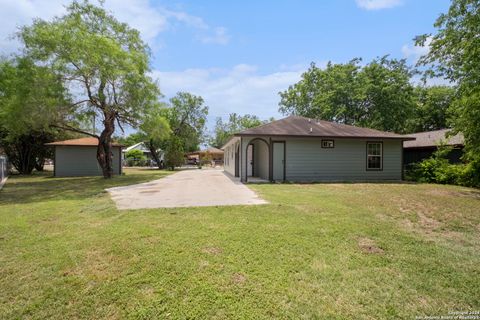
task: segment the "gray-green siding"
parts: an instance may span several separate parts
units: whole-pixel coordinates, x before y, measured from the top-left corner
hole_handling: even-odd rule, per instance
[[[366,170],[366,146],[367,140],[355,139],[356,140],[339,139],[335,139],[335,147],[330,149],[321,147],[321,139],[286,139],[286,180],[293,181],[339,181],[390,180],[401,180],[402,176],[401,172],[402,164],[402,142],[398,140],[383,140],[383,170],[379,171],[370,171]]]
[[[74,176],[95,176],[102,175],[101,169],[97,161],[96,156],[97,146],[55,146],[55,176],[61,177]],[[121,147],[112,147],[113,158],[112,161],[114,174],[121,174]]]
[[[321,147],[321,138],[300,138],[260,136],[258,137],[241,137],[240,142],[240,176],[242,181],[247,181],[246,172],[246,150],[249,143],[253,141],[256,146],[256,163],[257,173],[262,173],[263,178],[271,179],[270,162],[267,145],[263,141],[271,144],[271,140],[285,141],[285,180],[290,181],[366,181],[402,180],[402,141],[393,139],[333,139],[336,147],[329,149]],[[383,142],[383,169],[378,171],[370,171],[366,169],[366,141],[378,141]],[[229,166],[226,171],[231,173],[233,169]],[[269,176],[265,176],[265,172],[269,172]],[[232,147],[228,144],[227,148]]]

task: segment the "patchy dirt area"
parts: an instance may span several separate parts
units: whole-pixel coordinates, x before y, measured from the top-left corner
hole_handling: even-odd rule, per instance
[[[202,249],[202,252],[207,253],[213,255],[218,255],[222,253],[224,251],[221,248],[217,247],[206,247]]]
[[[437,189],[429,191],[429,194],[436,196],[448,196],[461,197],[465,197],[477,199],[480,199],[480,191],[467,189],[458,191],[446,190],[442,190]]]
[[[236,284],[242,284],[246,282],[247,278],[244,274],[240,273],[234,273],[232,277],[232,282]]]
[[[372,254],[383,254],[384,250],[378,246],[377,245],[374,240],[364,237],[362,237],[358,239],[358,245],[361,251],[365,253]]]

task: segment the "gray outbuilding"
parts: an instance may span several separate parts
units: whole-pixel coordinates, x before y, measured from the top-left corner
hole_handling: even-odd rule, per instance
[[[98,143],[98,139],[93,137],[86,137],[88,138],[70,139],[72,140],[59,141],[46,144],[48,146],[52,146],[55,148],[54,165],[54,176],[58,177],[79,176],[99,176],[103,174],[100,166],[97,161],[96,155]],[[113,174],[118,174],[119,176],[122,172],[122,166],[121,162],[122,158],[122,145],[113,142],[112,147],[112,154]]]
[[[383,181],[388,180],[397,181],[402,179],[402,154],[403,141],[416,139],[411,137],[393,133],[318,120],[297,116],[292,116],[237,133],[223,146],[225,171],[233,176],[240,177],[241,182],[256,181],[287,181],[302,182],[325,181]]]

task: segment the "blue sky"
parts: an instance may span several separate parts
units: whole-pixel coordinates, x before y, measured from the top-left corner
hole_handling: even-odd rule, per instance
[[[347,61],[354,57],[363,57],[368,60],[384,54],[390,54],[395,57],[403,58],[402,46],[410,44],[413,36],[434,31],[433,23],[440,13],[447,10],[450,1],[440,0],[419,0],[390,1],[399,5],[388,8],[368,10],[359,6],[355,0],[325,0],[317,1],[193,1],[184,3],[181,8],[194,15],[199,16],[212,25],[225,27],[230,38],[226,45],[206,45],[191,37],[191,30],[180,26],[165,34],[162,40],[165,47],[156,53],[155,67],[164,70],[179,70],[189,68],[228,68],[241,63],[258,66],[262,72],[274,72],[283,66],[304,65],[311,61]]]
[[[188,91],[203,97],[210,108],[209,128],[213,127],[214,119],[219,116],[226,118],[231,112],[256,114],[262,118],[281,117],[278,112],[279,92],[300,79],[300,75],[313,60],[321,67],[328,61],[345,62],[355,57],[361,57],[366,61],[387,54],[397,58],[406,58],[412,63],[429,48],[415,48],[412,40],[414,36],[434,31],[433,23],[440,13],[448,11],[449,0],[335,0],[221,1],[217,0],[201,1],[105,0],[105,6],[120,20],[128,23],[139,30],[152,49],[152,76],[159,81],[160,87],[167,99],[179,91]],[[0,0],[0,53],[7,54],[19,49],[17,42],[7,39],[19,25],[28,24],[35,17],[46,19],[64,13],[65,0]]]

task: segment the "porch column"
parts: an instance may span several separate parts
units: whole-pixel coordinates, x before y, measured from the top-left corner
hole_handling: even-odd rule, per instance
[[[248,145],[252,139],[253,138],[247,137],[241,137],[240,144],[240,166],[239,164],[240,171],[240,178],[241,182],[247,182],[247,151]]]

